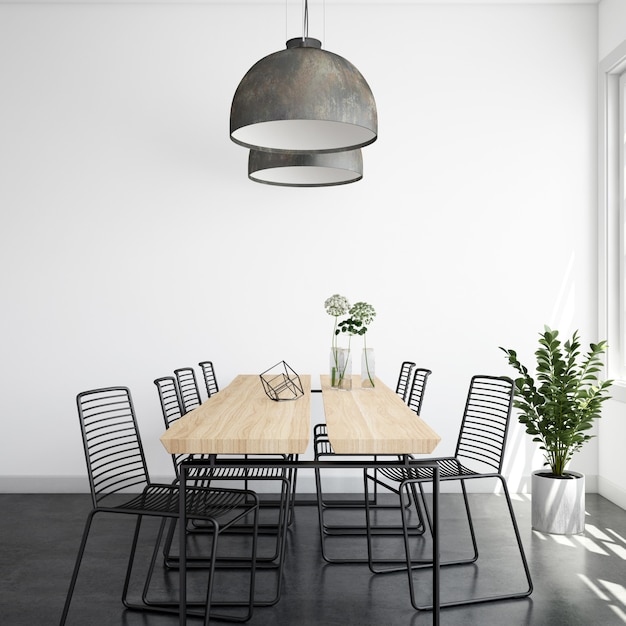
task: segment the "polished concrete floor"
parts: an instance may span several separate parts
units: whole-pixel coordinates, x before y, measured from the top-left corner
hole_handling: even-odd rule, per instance
[[[587,531],[582,535],[565,537],[535,533],[530,528],[530,504],[526,496],[516,496],[514,505],[534,582],[534,591],[529,598],[442,610],[441,625],[513,626],[527,624],[557,626],[626,624],[626,512],[600,496],[587,494]],[[329,565],[321,559],[316,508],[305,504],[298,506],[288,539],[288,553],[281,600],[275,606],[257,608],[248,624],[349,626],[407,626],[433,623],[430,612],[415,611],[409,602],[407,573],[373,575],[365,565]],[[0,624],[37,626],[58,623],[90,499],[88,495],[0,495]],[[179,624],[177,617],[126,611],[120,601],[121,587],[134,523],[123,516],[96,516],[67,624],[86,626],[162,626]],[[498,495],[471,494],[481,554],[478,564],[442,570],[442,601],[455,599],[466,593],[505,590],[524,590],[525,584],[509,527],[504,499]],[[463,551],[465,535],[458,523],[461,497],[446,493],[442,497],[442,557]],[[334,554],[362,556],[362,538],[334,540],[327,548]],[[144,529],[139,561],[146,560],[158,525],[151,519]],[[414,575],[420,594],[427,598],[430,588],[428,575],[423,572]],[[381,539],[378,549],[391,553],[399,548],[393,539]],[[273,583],[271,571],[259,574],[259,590]],[[204,583],[192,577],[190,593],[201,592]],[[175,587],[176,577],[158,584]],[[190,624],[202,623],[196,619],[189,619]]]

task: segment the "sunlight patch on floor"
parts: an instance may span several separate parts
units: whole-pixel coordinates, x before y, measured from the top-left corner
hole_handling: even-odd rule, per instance
[[[605,550],[592,539],[583,535],[577,535],[572,538],[582,546],[591,552],[602,555],[607,556],[608,554]]]
[[[514,501],[530,501],[530,499],[529,494],[517,493],[510,493],[511,500]]]
[[[614,555],[626,561],[626,540],[621,535],[610,529],[601,529],[591,524],[585,524],[585,534],[575,535],[566,535],[543,533],[533,529],[534,536],[544,541],[551,540],[560,545],[576,548],[581,547],[593,553],[605,556],[610,556]]]
[[[563,535],[553,534],[551,536],[554,541],[559,544],[571,547],[575,547],[575,545],[568,535]]]
[[[606,541],[610,541],[612,539],[608,535],[598,528],[592,524],[586,523],[585,528],[586,532],[587,532],[597,539]]]
[[[606,588],[613,597],[619,601],[621,605],[626,607],[626,589],[623,585],[609,581],[603,580],[598,581]]]
[[[578,574],[579,578],[595,593],[598,598],[605,601],[609,601],[609,597],[596,585],[586,576],[582,574]]]
[[[626,545],[626,539],[616,532],[611,529],[606,529],[606,531],[615,537],[624,544]]]
[[[626,614],[621,608],[614,605],[609,605],[611,610],[618,616],[623,623],[626,623]]]
[[[619,557],[623,560],[626,560],[626,548],[623,547],[612,543],[605,543],[606,547],[612,551]]]

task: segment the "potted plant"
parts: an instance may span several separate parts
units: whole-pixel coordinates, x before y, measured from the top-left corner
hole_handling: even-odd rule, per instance
[[[607,348],[607,342],[591,343],[588,352],[581,354],[578,331],[574,332],[570,339],[561,344],[557,331],[545,326],[539,338],[540,346],[536,352],[536,381],[530,374],[528,368],[520,363],[514,350],[502,348],[508,358],[508,362],[520,375],[515,381],[515,407],[520,410],[519,419],[533,439],[540,444],[548,469],[532,472],[532,527],[540,531],[559,534],[576,534],[584,531],[585,494],[584,475],[565,469],[575,452],[594,436],[589,432],[597,418],[601,416],[602,403],[610,397],[608,391],[613,381],[600,379],[602,364],[601,356]]]

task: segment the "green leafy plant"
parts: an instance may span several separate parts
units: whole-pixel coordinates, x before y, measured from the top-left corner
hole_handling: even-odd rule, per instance
[[[591,343],[588,352],[581,354],[578,331],[574,332],[570,339],[561,344],[557,331],[545,326],[539,340],[540,347],[536,352],[536,382],[529,372],[528,368],[520,363],[514,350],[502,348],[508,358],[508,363],[521,375],[515,381],[515,397],[514,406],[520,410],[519,420],[544,452],[545,463],[554,476],[564,476],[567,464],[576,452],[594,436],[589,433],[595,419],[600,418],[602,403],[610,397],[608,391],[613,381],[601,381],[599,374],[602,369],[601,355],[606,351],[607,342]]]

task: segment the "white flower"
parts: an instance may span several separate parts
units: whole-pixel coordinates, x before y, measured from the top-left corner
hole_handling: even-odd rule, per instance
[[[334,294],[325,301],[324,305],[328,314],[337,317],[345,314],[349,311],[350,307],[350,303],[345,297],[338,294]]]
[[[375,310],[373,306],[365,302],[356,302],[349,311],[351,316],[354,320],[359,321],[365,326],[369,326],[373,320],[376,315]]]

